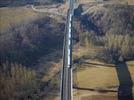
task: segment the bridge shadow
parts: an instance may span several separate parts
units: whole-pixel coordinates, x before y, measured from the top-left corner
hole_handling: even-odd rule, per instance
[[[117,74],[119,81],[118,96],[118,100],[133,100],[133,96],[132,91],[133,84],[130,72],[129,73],[128,67],[126,63],[127,62],[123,62],[119,63],[116,63],[116,68]]]

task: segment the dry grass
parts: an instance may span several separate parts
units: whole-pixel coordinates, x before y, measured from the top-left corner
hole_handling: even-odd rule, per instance
[[[80,46],[78,43],[77,46],[76,44],[74,48],[73,48],[75,52],[73,52],[73,58],[74,60],[80,58],[84,56],[88,56],[92,58],[93,57],[94,58],[98,53],[102,52],[103,48],[99,47],[95,47],[90,45],[86,47],[87,46]]]
[[[94,2],[96,0],[76,0],[77,3],[85,3]]]
[[[105,89],[108,87],[117,86],[119,85],[118,77],[117,76],[116,69],[113,67],[105,66],[105,67],[97,65],[93,66],[95,65],[80,65],[80,67],[84,67],[83,66],[85,67],[81,70],[78,69],[75,73],[74,78],[76,80],[74,80],[77,85],[77,86],[87,88]],[[128,66],[130,67],[128,67],[131,74],[132,79],[134,80],[134,71],[133,73],[134,67],[134,61],[132,62],[128,62]]]
[[[134,84],[134,61],[129,61],[128,63],[127,61],[127,65],[130,67],[128,67],[132,78]],[[133,90],[134,90],[134,89],[133,88]]]
[[[116,69],[113,67],[108,67],[111,66],[115,66],[111,64],[109,65],[105,63],[106,66],[96,65],[83,65],[85,64],[79,66],[84,68],[82,68],[77,70],[76,71],[74,75],[74,83],[79,87],[80,87],[99,90],[103,89],[116,90],[117,90],[116,86],[120,85],[119,84],[118,78],[117,76]],[[117,92],[113,93],[114,92],[109,92],[103,93],[95,91],[76,90],[74,93],[74,100],[117,100],[118,96],[117,97]],[[131,74],[131,76],[133,80],[134,83],[134,61],[130,61],[128,62],[127,63],[128,67]],[[104,64],[104,63],[103,62],[93,61],[91,62],[93,63],[100,64]],[[133,89],[133,95],[134,93],[134,87]],[[115,89],[114,87],[115,86]]]
[[[23,23],[28,23],[37,19],[41,18],[45,16],[54,17],[57,21],[61,22],[59,21],[63,21],[62,17],[56,16],[50,16],[51,14],[50,15],[47,13],[43,13],[35,12],[31,9],[33,8],[19,7],[13,7],[11,8],[5,7],[1,8],[0,9],[0,28],[1,32],[5,30],[6,30],[11,27],[11,25]],[[64,4],[63,7],[62,7],[58,9],[62,9],[63,12],[66,13],[66,11],[63,11]],[[66,10],[65,7],[64,10]]]
[[[90,96],[82,97],[81,100],[117,100],[117,96],[111,96],[99,95],[92,95],[94,96]]]
[[[128,2],[128,4],[133,5],[134,5],[134,0],[127,0]]]
[[[75,73],[75,77],[76,77],[78,78],[74,81],[76,81],[75,84],[77,81],[77,86],[87,88],[105,88],[111,86],[115,86],[119,83],[117,77],[116,70],[114,68],[108,67],[100,68],[102,67],[95,67],[90,66],[86,67],[86,68]]]
[[[37,18],[37,13],[33,12],[30,8],[19,7],[15,8],[17,7],[13,8],[9,8],[5,7],[4,8],[0,8],[0,30],[4,30],[10,27],[11,24],[22,23],[20,22],[25,22],[33,20]]]
[[[62,62],[59,62],[59,63],[49,62],[48,64],[46,64],[49,68],[47,72],[47,75],[44,76],[42,79],[43,82],[47,82],[52,79],[52,78],[55,77],[55,75],[59,72],[61,66],[62,66]],[[50,64],[49,64],[50,63]]]
[[[117,93],[102,93],[90,91],[78,90],[76,90],[78,91],[74,93],[74,100],[117,100]],[[104,98],[105,97],[107,98]]]

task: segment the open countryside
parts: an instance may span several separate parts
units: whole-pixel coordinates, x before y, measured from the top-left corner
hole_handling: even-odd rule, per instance
[[[36,2],[33,0],[19,0],[21,1],[3,0],[0,3],[0,99],[3,100],[68,100],[75,100],[133,100],[134,96],[134,89],[133,85],[134,81],[134,21],[134,0],[69,0],[72,2],[60,0],[37,0]]]

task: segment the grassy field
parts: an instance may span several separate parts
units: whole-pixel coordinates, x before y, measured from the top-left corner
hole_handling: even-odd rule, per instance
[[[77,91],[74,95],[74,100],[119,100],[116,98],[118,98],[116,93],[106,93],[104,94],[96,92],[91,92],[87,91],[77,90]]]
[[[129,2],[127,3],[131,5],[134,4],[134,0],[126,0]]]
[[[104,67],[100,66],[88,65],[82,64],[84,65],[80,65],[80,67],[84,66],[84,68],[83,69],[79,69],[76,71],[74,76],[75,82],[76,83],[78,87],[91,88],[105,88],[111,86],[117,86],[119,82],[118,81],[116,71],[114,67]]]
[[[102,89],[109,87],[118,86],[119,84],[118,78],[117,76],[116,69],[113,67],[106,66],[96,65],[92,65],[88,64],[90,65],[82,64],[84,65],[80,65],[80,67],[84,66],[84,67],[75,71],[74,78],[76,80],[74,80],[77,85],[77,86],[87,88],[104,88]],[[128,62],[128,67],[131,74],[131,76],[134,82],[134,61],[130,61],[132,62]],[[97,64],[99,64],[98,61]]]
[[[8,28],[13,24],[24,22],[30,21],[35,19],[39,16],[36,15],[38,14],[36,13],[29,8],[19,7],[15,8],[17,7],[11,8],[3,7],[5,8],[0,8],[0,30],[4,30]]]
[[[112,90],[116,91],[118,90],[119,82],[117,75],[117,73],[115,67],[111,67],[111,65],[104,64],[107,65],[103,67],[104,63],[98,62],[93,61],[92,63],[95,63],[99,65],[90,65],[84,64],[77,66],[81,68],[77,68],[79,69],[75,70],[74,79],[75,86],[87,89],[94,89],[95,91],[87,90],[80,90],[78,89],[74,95],[74,100],[98,100],[98,97],[101,100],[117,100],[117,92],[113,93],[100,93],[96,92],[96,91],[105,90]],[[131,62],[127,62],[128,68],[131,74],[131,76],[134,83],[134,61],[129,61]],[[133,91],[134,93],[134,89],[133,87]],[[114,66],[113,64],[112,66]],[[109,99],[106,99],[107,98]]]

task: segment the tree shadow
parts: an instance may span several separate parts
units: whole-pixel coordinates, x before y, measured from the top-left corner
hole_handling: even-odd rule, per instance
[[[94,32],[98,34],[96,35],[103,35],[104,34],[102,29],[98,26],[96,24],[93,20],[89,15],[84,15],[81,19],[81,28],[83,29],[87,29],[89,31],[94,31]]]
[[[116,69],[119,82],[118,95],[118,100],[133,100],[132,90],[133,84],[130,72],[129,73],[128,67],[126,63],[127,62],[119,62],[121,63],[116,63]]]

